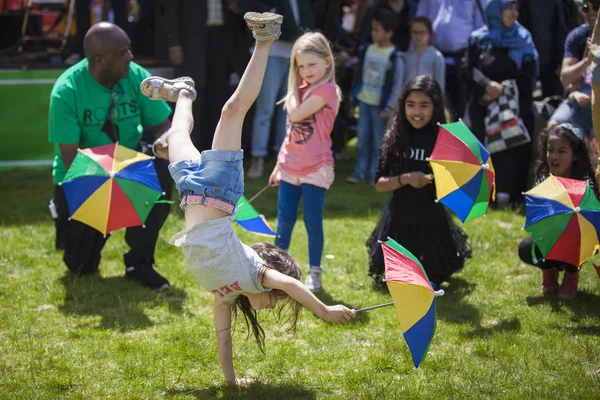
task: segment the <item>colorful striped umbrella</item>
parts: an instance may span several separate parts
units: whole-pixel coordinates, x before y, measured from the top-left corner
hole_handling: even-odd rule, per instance
[[[530,234],[535,244],[546,259],[565,262],[575,266],[579,266],[592,257],[600,245],[600,204],[588,182],[579,180],[551,176],[525,194],[526,208],[526,221],[524,229]]]
[[[275,233],[271,228],[263,215],[259,214],[257,210],[252,206],[243,195],[238,202],[237,208],[238,208],[235,219],[235,222],[247,231],[261,235],[275,237]]]
[[[143,225],[153,206],[163,193],[153,163],[153,158],[115,143],[109,145],[79,150],[61,185],[64,190],[68,205],[70,217],[96,229],[105,235],[120,228]]]
[[[495,198],[495,173],[490,154],[462,121],[440,125],[436,144],[428,160],[431,165],[435,180],[437,200],[454,212],[463,223],[471,219],[485,214],[490,201]]]
[[[385,279],[394,304],[399,325],[412,356],[414,366],[418,367],[425,358],[436,328],[436,296],[443,295],[443,290],[435,292],[422,265],[416,257],[406,249],[391,238],[382,244],[385,267]]]

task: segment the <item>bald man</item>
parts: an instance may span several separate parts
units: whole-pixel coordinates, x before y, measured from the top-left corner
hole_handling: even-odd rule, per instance
[[[116,142],[132,149],[140,150],[140,141],[145,128],[152,132],[154,139],[169,130],[171,109],[165,102],[154,102],[139,93],[139,84],[151,74],[133,61],[128,35],[120,28],[108,22],[100,22],[91,27],[84,38],[84,49],[86,58],[66,70],[57,80],[51,92],[49,115],[49,141],[54,144],[55,156],[53,168],[54,198],[58,216],[55,220],[56,230],[56,248],[64,248],[63,260],[72,274],[81,275],[95,273],[98,269],[102,251],[106,238],[98,231],[80,222],[68,219],[69,213],[64,191],[58,184],[62,181],[79,148],[91,148]],[[169,287],[169,282],[154,270],[154,252],[159,231],[169,213],[169,204],[155,204],[145,223],[145,228],[133,227],[126,230],[125,239],[131,250],[124,255],[126,276],[153,290],[161,290]],[[166,198],[170,198],[172,183],[165,161],[155,159],[155,166]]]

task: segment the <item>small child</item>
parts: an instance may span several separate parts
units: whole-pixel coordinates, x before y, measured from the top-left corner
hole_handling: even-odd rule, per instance
[[[335,69],[332,51],[329,42],[321,33],[309,32],[298,38],[292,49],[287,94],[283,101],[288,120],[286,137],[279,153],[276,165],[268,182],[274,186],[279,185],[278,212],[275,244],[285,250],[289,249],[293,229],[296,222],[300,198],[304,199],[304,220],[308,236],[309,267],[305,284],[310,290],[316,293],[321,291],[321,259],[324,245],[323,216],[326,194],[334,179],[334,164],[331,135],[341,98],[341,91],[335,82]]]
[[[196,96],[193,82],[189,77],[171,80],[152,76],[143,81],[139,89],[153,100],[168,100],[176,103],[172,126],[154,145],[155,153],[171,162],[169,169],[180,195],[182,207],[185,211],[185,229],[171,239],[171,243],[183,249],[187,266],[201,285],[214,294],[214,317],[220,363],[227,381],[236,384],[248,384],[251,380],[235,378],[232,355],[231,323],[238,310],[243,314],[261,349],[264,347],[264,332],[258,322],[256,310],[281,308],[288,303],[293,311],[291,321],[293,328],[298,316],[299,302],[327,321],[344,323],[355,316],[355,312],[341,305],[327,306],[318,299],[300,282],[301,272],[295,260],[284,251],[270,244],[258,243],[248,246],[241,243],[231,227],[236,205],[244,190],[241,142],[242,125],[246,114],[258,95],[264,76],[270,46],[279,35],[282,16],[270,13],[248,13],[244,16],[256,40],[256,47],[237,89],[224,106],[215,133],[211,150],[200,153],[193,146],[190,135],[193,125],[192,104]]]
[[[598,198],[598,187],[588,151],[584,140],[584,136],[581,130],[568,123],[564,123],[549,129],[545,129],[541,134],[539,140],[539,150],[538,163],[536,171],[536,185],[541,183],[550,175],[561,177],[588,181],[594,192]],[[549,260],[544,261],[541,252],[536,247],[535,252],[537,261],[533,259],[532,254],[533,239],[529,237],[521,242],[518,250],[520,259],[525,263],[539,267],[543,271],[542,290],[543,294],[553,294],[558,292],[560,299],[571,300],[575,298],[577,293],[579,276],[579,267],[562,262]],[[562,283],[559,288],[558,279],[561,270],[565,270]]]
[[[444,57],[441,52],[431,45],[434,34],[432,24],[429,18],[422,16],[418,16],[413,18],[410,24],[410,33],[412,46],[404,53],[405,70],[404,81],[408,81],[418,75],[432,75],[444,91],[445,87],[445,62]]]
[[[391,237],[415,255],[421,262],[429,278],[437,287],[454,273],[463,268],[465,257],[470,257],[470,249],[466,242],[466,234],[454,223],[445,207],[440,203],[435,202],[436,197],[432,171],[427,159],[433,150],[437,137],[440,124],[446,121],[446,107],[442,90],[436,80],[431,75],[420,75],[409,81],[402,92],[383,139],[376,177],[375,189],[379,192],[393,192],[390,200],[384,209],[379,222],[367,242],[370,259],[369,275],[379,278],[384,274],[383,254],[379,242]]]
[[[388,10],[381,9],[375,12],[371,24],[371,36],[373,43],[365,49],[361,49],[358,66],[352,87],[358,101],[359,113],[357,130],[356,163],[354,171],[346,180],[350,183],[356,183],[367,180],[374,183],[380,144],[388,122],[388,118],[402,89],[404,78],[404,65],[401,54],[392,43],[392,37],[399,22],[396,14]]]

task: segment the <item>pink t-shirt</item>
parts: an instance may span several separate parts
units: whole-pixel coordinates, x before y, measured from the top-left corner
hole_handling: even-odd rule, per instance
[[[309,97],[317,95],[323,97],[328,103],[315,113],[304,120],[299,122],[292,122],[287,117],[287,134],[278,156],[278,162],[281,169],[292,175],[303,176],[317,171],[325,164],[333,166],[334,162],[331,146],[331,134],[335,120],[339,101],[335,84],[328,82],[318,86],[310,93]],[[307,86],[299,89],[300,99],[306,91]]]

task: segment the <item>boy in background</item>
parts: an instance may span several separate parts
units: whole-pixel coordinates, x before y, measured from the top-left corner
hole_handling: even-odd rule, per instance
[[[371,24],[371,38],[373,43],[364,48],[360,48],[358,67],[355,76],[352,92],[358,102],[359,112],[357,131],[358,142],[356,163],[354,172],[347,178],[347,182],[356,183],[367,180],[374,183],[378,157],[379,147],[386,128],[389,116],[402,89],[404,73],[404,64],[401,53],[392,42],[393,35],[398,23],[398,18],[394,13],[386,10],[379,10],[374,14]]]

